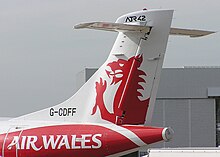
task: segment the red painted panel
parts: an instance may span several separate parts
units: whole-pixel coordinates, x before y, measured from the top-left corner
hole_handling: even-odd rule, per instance
[[[13,141],[14,136],[18,138],[16,139],[19,139],[20,131],[12,133],[11,133],[7,135],[3,135],[0,137],[2,139],[3,139],[3,142],[0,144],[3,145],[4,139],[2,138],[6,138],[4,137],[7,136],[6,139],[4,147],[4,157],[16,157],[16,153],[17,153],[18,153],[18,149],[17,152],[16,152],[16,148],[17,146],[15,142],[12,147],[12,145],[10,145],[11,142],[9,141]]]
[[[117,153],[123,151],[138,147],[127,138],[116,132],[103,127],[92,125],[61,125],[59,126],[53,126],[36,128],[32,129],[24,130],[21,135],[18,142],[18,153],[19,157],[61,157],[59,156],[70,157],[76,156],[85,157],[99,157]],[[5,157],[15,157],[15,152],[16,148],[12,143],[16,143],[19,135],[19,131],[14,133],[9,133],[8,136],[5,147]],[[1,135],[0,138],[1,139],[6,135]]]
[[[141,139],[147,144],[149,144],[161,141],[162,139],[163,141],[162,132],[164,128],[149,127],[141,126],[122,126],[132,131],[133,132]]]
[[[0,135],[0,156],[2,156],[2,148],[5,137],[5,135]]]

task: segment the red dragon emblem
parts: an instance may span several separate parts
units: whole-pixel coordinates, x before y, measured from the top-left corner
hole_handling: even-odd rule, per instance
[[[137,90],[145,90],[139,83],[147,83],[141,76],[146,76],[146,73],[143,71],[138,69],[143,61],[143,55],[140,55],[129,58],[128,60],[120,59],[107,64],[111,69],[111,71],[106,71],[107,76],[112,79],[111,85],[120,83],[115,95],[113,105],[113,113],[111,113],[107,110],[106,105],[110,105],[104,103],[104,94],[107,89],[107,82],[101,78],[96,83],[96,100],[95,104],[93,108],[92,115],[96,113],[98,107],[100,110],[102,119],[118,124],[144,124],[145,118],[147,111],[149,102],[149,98],[145,100],[141,100],[138,98],[144,96]]]

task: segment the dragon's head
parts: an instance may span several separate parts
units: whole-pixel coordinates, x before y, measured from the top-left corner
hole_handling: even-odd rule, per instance
[[[125,78],[125,79],[128,78],[129,73],[133,63],[134,63],[134,60],[137,60],[138,61],[136,67],[137,68],[139,68],[143,60],[143,56],[141,55],[137,55],[139,56],[135,56],[128,59],[129,60],[120,59],[107,64],[108,68],[109,66],[111,70],[110,71],[106,70],[106,72],[109,78],[112,78],[111,86],[113,84],[116,84]]]

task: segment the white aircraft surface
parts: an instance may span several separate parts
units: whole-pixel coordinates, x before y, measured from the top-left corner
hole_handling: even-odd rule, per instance
[[[74,27],[76,29],[86,28],[118,32],[118,36],[106,61],[98,70],[79,90],[76,94],[64,102],[52,107],[5,121],[0,121],[0,157],[102,157],[107,156],[111,157],[123,155],[136,151],[140,148],[159,141],[169,141],[172,137],[173,132],[171,128],[167,127],[163,128],[150,126],[163,62],[168,39],[169,35],[183,35],[193,37],[204,36],[215,32],[185,29],[171,28],[171,23],[173,14],[173,10],[149,10],[145,9],[143,10],[126,14],[118,18],[115,23],[103,22],[95,22],[79,24]]]

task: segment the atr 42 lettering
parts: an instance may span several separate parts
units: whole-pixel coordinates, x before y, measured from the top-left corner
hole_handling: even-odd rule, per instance
[[[82,134],[81,136],[73,135],[48,135],[50,136],[45,135],[39,136],[41,137],[35,136],[24,136],[18,137],[20,136],[14,136],[13,140],[11,142],[7,147],[7,149],[11,150],[13,147],[17,147],[17,149],[22,150],[27,150],[32,149],[36,151],[40,151],[41,149],[45,149],[45,150],[49,149],[53,149],[52,150],[65,148],[66,149],[96,149],[101,148],[102,144],[102,142],[100,138],[102,137],[102,134],[93,134],[95,135],[89,134]]]
[[[73,116],[76,112],[76,108],[60,108],[57,110],[53,108],[50,108],[50,112],[49,115],[51,116],[55,116],[56,115],[64,117],[69,116]]]
[[[142,22],[146,21],[146,16],[144,15],[140,15],[142,16],[130,16],[126,17],[125,21],[126,23],[129,22]]]

